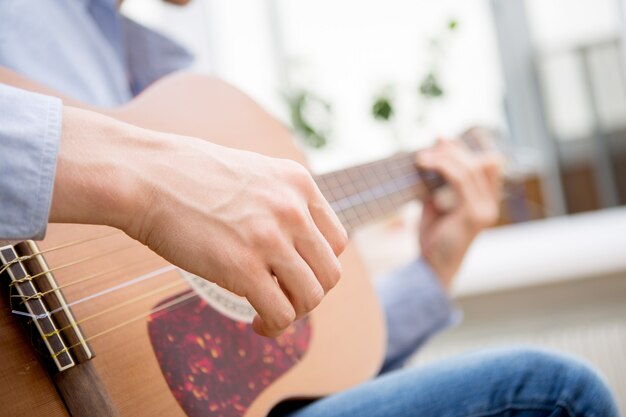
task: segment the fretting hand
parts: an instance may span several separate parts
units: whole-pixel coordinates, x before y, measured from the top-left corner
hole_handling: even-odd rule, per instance
[[[340,265],[337,257],[347,245],[346,232],[305,168],[296,163],[223,147],[199,139],[159,133],[135,127],[92,112],[65,107],[62,138],[55,181],[50,221],[111,225],[121,229],[179,267],[213,282],[249,300],[259,315],[253,322],[254,331],[267,336],[277,336],[293,322],[315,308],[340,279]]]
[[[481,230],[496,223],[499,215],[499,197],[501,182],[501,157],[493,152],[472,153],[461,142],[449,140],[440,140],[433,148],[419,152],[417,159],[418,166],[423,169],[436,171],[444,177],[453,191],[455,201],[452,207],[445,207],[433,196],[424,201],[419,237],[422,255],[440,279],[446,288],[450,287],[452,279],[460,268],[463,259],[471,243]]]

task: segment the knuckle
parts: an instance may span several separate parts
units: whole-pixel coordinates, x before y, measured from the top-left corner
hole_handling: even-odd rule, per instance
[[[276,249],[280,246],[280,235],[277,229],[273,225],[267,224],[257,224],[252,231],[252,237],[253,245],[257,247],[263,248]]]
[[[297,186],[303,190],[308,192],[312,189],[314,185],[314,181],[311,175],[307,169],[302,165],[296,162],[292,161],[289,170],[289,175],[294,181]]]
[[[287,202],[282,204],[278,210],[279,216],[281,221],[291,225],[299,226],[303,226],[306,222],[306,218],[304,210],[300,206],[294,202]]]

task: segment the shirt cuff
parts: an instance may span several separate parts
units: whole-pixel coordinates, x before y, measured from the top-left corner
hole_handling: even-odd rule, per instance
[[[59,99],[22,90],[4,85],[0,85],[0,191],[2,215],[0,217],[0,239],[11,240],[42,239],[45,234],[49,215],[61,133],[62,115],[62,103]]]
[[[426,340],[437,332],[460,321],[462,316],[460,312],[455,308],[436,275],[423,259],[418,259],[386,276],[377,280],[376,289],[382,304],[385,315],[387,327],[387,350],[383,370],[387,371],[401,366],[407,358],[419,348]]]

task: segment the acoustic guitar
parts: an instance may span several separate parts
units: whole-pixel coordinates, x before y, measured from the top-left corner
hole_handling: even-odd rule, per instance
[[[0,242],[0,291],[3,295],[0,313],[0,414],[4,416],[122,416],[263,417],[281,400],[317,398],[348,388],[375,376],[381,366],[385,345],[384,319],[365,269],[353,247],[349,247],[341,257],[344,274],[339,284],[309,316],[297,322],[275,340],[255,335],[249,321],[255,312],[246,301],[171,265],[139,243],[115,229],[100,226],[50,224],[45,241]],[[202,138],[224,145],[306,163],[287,129],[236,88],[211,77],[177,73],[158,82],[131,102],[117,109],[94,108],[64,98],[65,103],[95,110],[141,127]],[[317,183],[348,230],[389,213],[444,182],[435,174],[416,171],[413,154],[399,154],[387,159],[315,177]],[[51,95],[61,96],[8,70],[0,69],[0,82]]]

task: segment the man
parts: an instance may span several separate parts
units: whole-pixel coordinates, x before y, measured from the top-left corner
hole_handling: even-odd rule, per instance
[[[345,246],[345,235],[308,175],[293,164],[219,147],[194,139],[146,131],[85,111],[64,107],[62,122],[60,102],[5,87],[0,90],[0,137],[2,210],[14,216],[0,224],[3,237],[42,237],[46,220],[101,223],[116,226],[150,246],[177,265],[210,279],[214,276],[227,277],[221,285],[249,298],[261,316],[254,328],[262,334],[276,335],[295,319],[310,311],[339,278],[336,257]],[[542,352],[520,349],[477,353],[427,367],[389,372],[369,383],[288,412],[297,417],[322,416],[575,416],[618,416],[607,388],[590,369],[573,360]],[[0,63],[82,101],[112,106],[126,101],[156,79],[189,63],[190,56],[175,43],[118,15],[116,0],[4,0],[0,5]],[[445,140],[420,158],[420,166],[439,171],[455,189],[460,201],[451,212],[440,212],[433,202],[426,203],[420,236],[424,257],[380,281],[378,291],[385,310],[389,333],[385,370],[396,368],[428,337],[453,321],[453,310],[444,290],[454,276],[472,239],[496,217],[498,177],[493,160],[472,158],[460,145]],[[279,190],[290,197],[278,207],[254,190]],[[169,171],[165,176],[157,170],[164,158],[179,160],[187,172]],[[199,248],[193,256],[175,251],[181,241],[191,239]],[[33,203],[19,198],[24,186],[40,197]],[[270,285],[272,272],[288,291]],[[292,254],[286,259],[274,259],[278,251]],[[17,213],[28,208],[28,223]],[[235,258],[255,273],[236,267]],[[258,283],[257,274],[265,272],[264,286]],[[112,209],[93,215],[103,205]],[[272,228],[256,230],[260,222]],[[22,176],[7,177],[9,172],[20,172]],[[199,253],[206,264],[196,264]],[[137,204],[136,195],[148,196]],[[48,215],[47,204],[52,194],[52,204]],[[292,283],[293,276],[306,278]],[[25,174],[35,176],[31,184]],[[241,187],[251,181],[254,187]],[[272,233],[281,239],[268,239]]]

